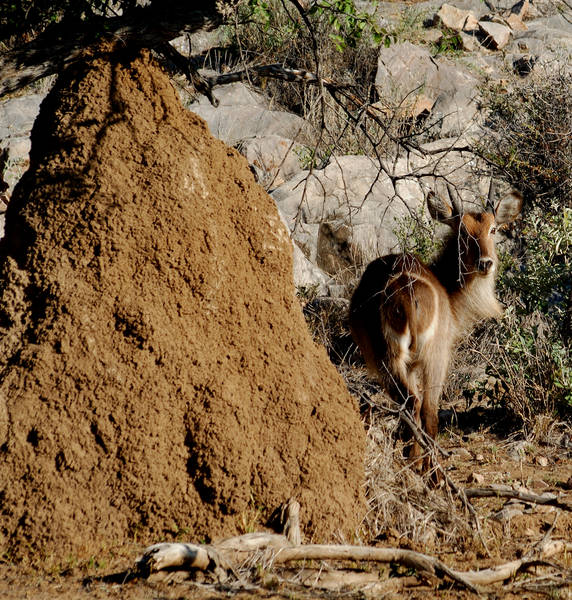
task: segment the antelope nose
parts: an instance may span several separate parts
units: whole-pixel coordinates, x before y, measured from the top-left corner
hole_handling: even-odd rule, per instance
[[[490,258],[480,258],[478,267],[480,272],[484,274],[488,274],[489,273],[493,270],[494,266],[493,260]]]

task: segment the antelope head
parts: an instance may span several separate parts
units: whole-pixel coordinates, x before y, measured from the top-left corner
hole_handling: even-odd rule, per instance
[[[449,202],[432,192],[429,193],[427,201],[430,214],[436,220],[446,224],[454,231],[450,241],[450,255],[457,261],[456,270],[461,284],[475,277],[494,277],[498,261],[495,239],[495,234],[498,226],[514,220],[520,211],[522,204],[522,196],[517,192],[512,192],[500,200],[495,205],[495,197],[494,186],[491,180],[487,202],[482,211],[464,212],[459,195],[451,185],[447,184]]]

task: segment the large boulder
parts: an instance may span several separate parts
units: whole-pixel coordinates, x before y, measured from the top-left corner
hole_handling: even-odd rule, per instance
[[[383,100],[383,106],[390,104],[395,105],[399,118],[414,119],[428,115],[428,123],[433,125],[434,133],[444,137],[463,134],[470,128],[478,111],[477,101],[479,81],[466,67],[445,58],[434,58],[428,49],[416,46],[409,42],[402,42],[380,50],[375,83],[379,95]]]
[[[272,200],[255,181],[244,158],[211,136],[203,120],[183,109],[167,78],[148,55],[110,54],[88,59],[64,72],[43,104],[32,133],[30,167],[17,186],[9,206],[0,261],[0,552],[13,558],[37,558],[50,563],[71,555],[80,560],[108,551],[132,538],[147,544],[185,532],[188,539],[201,540],[239,533],[251,515],[264,515],[292,496],[300,500],[302,525],[307,536],[322,541],[335,534],[351,535],[363,517],[364,435],[357,406],[323,350],[312,342],[293,289],[291,243]]]
[[[343,156],[334,158],[325,169],[302,172],[274,190],[272,195],[285,218],[294,240],[304,252],[308,259],[330,275],[337,275],[354,268],[356,263],[366,262],[378,256],[399,250],[398,231],[404,220],[423,206],[424,193],[419,182],[406,176],[410,167],[404,159],[381,165],[367,156]]]
[[[262,94],[242,83],[235,83],[215,88],[214,93],[218,101],[218,106],[214,107],[206,97],[202,96],[188,106],[191,110],[205,119],[213,135],[230,145],[235,145],[242,141],[261,136],[277,135],[303,144],[312,142],[314,136],[308,123],[299,116],[283,111],[271,109],[269,103]]]

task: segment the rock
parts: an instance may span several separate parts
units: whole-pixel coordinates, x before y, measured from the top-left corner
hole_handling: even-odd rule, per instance
[[[556,15],[549,17],[542,17],[526,22],[527,30],[515,32],[514,41],[509,47],[515,46],[515,52],[524,52],[533,54],[539,57],[539,61],[545,64],[554,63],[564,63],[565,68],[569,68],[572,52],[572,24],[565,19],[563,15]]]
[[[290,140],[277,135],[266,135],[244,140],[238,144],[237,148],[246,158],[257,174],[259,183],[266,189],[277,187],[298,173],[302,170],[300,163],[304,152],[310,152],[307,148]]]
[[[463,447],[456,447],[449,450],[452,456],[464,460],[470,460],[472,457],[471,453],[465,448]]]
[[[293,274],[294,284],[297,289],[304,288],[315,288],[316,292],[321,295],[331,295],[330,285],[332,280],[320,269],[313,263],[307,259],[302,250],[293,242]]]
[[[509,15],[514,15],[522,20],[529,18],[530,4],[529,0],[520,0],[510,8]]]
[[[551,487],[546,482],[540,479],[535,479],[530,482],[530,488],[534,490],[546,490],[544,489]]]
[[[431,113],[426,124],[433,124],[435,133],[443,137],[458,135],[466,132],[477,111],[476,97],[478,80],[468,69],[445,58],[433,58],[428,49],[415,46],[409,42],[405,42],[381,49],[375,83],[379,95],[387,102],[399,108],[400,115],[409,113],[413,117],[419,114],[419,102],[421,101],[424,109],[429,108]]]
[[[188,105],[189,109],[205,119],[214,136],[233,146],[244,140],[260,136],[265,137],[274,135],[293,140],[302,144],[311,144],[314,137],[307,122],[296,115],[282,111],[273,110],[269,109],[268,101],[259,93],[251,89],[243,83],[235,83],[215,88],[214,93],[219,101],[219,106],[215,107],[204,97]]]
[[[527,31],[528,29],[527,25],[525,24],[520,16],[511,13],[511,14],[507,16],[505,20],[507,24],[513,32]]]
[[[435,15],[434,22],[436,25],[440,25],[457,32],[464,31],[474,31],[478,29],[478,19],[471,11],[460,9],[448,4],[443,4],[440,9]]]
[[[542,456],[539,456],[535,457],[535,462],[538,466],[543,467],[547,467],[549,463],[548,459],[546,457]]]
[[[13,138],[19,138],[23,136],[28,136],[32,128],[35,119],[39,111],[40,105],[46,94],[31,94],[0,101],[0,139],[5,147],[4,139]]]
[[[440,29],[434,28],[427,28],[429,29],[424,29],[421,35],[424,42],[428,44],[437,44],[443,37],[443,33]]]
[[[505,505],[501,510],[494,513],[490,515],[490,518],[502,523],[502,522],[506,522],[517,516],[520,516],[524,514],[527,507],[527,505],[523,503],[516,501],[508,501]]]
[[[505,47],[510,40],[512,32],[508,26],[491,21],[486,21],[482,20],[478,22],[480,31],[483,36],[482,44],[486,47],[495,50],[499,50]]]
[[[286,220],[293,239],[302,248],[309,259],[331,275],[344,270],[351,264],[366,262],[375,257],[398,250],[399,244],[396,233],[404,219],[424,204],[424,194],[418,181],[404,179],[394,188],[390,178],[369,158],[361,156],[345,156],[334,159],[325,169],[302,172],[273,191],[272,195]],[[409,168],[404,161],[398,161],[395,167],[386,164],[386,168],[396,168],[399,173]]]
[[[482,485],[485,481],[485,476],[479,473],[475,472],[470,474],[467,480],[468,483],[474,483],[472,484]]]
[[[520,462],[526,458],[527,452],[527,448],[529,447],[529,443],[523,440],[512,443],[508,446],[507,451],[507,455],[511,460]]]
[[[8,186],[9,196],[17,182],[28,167],[30,146],[29,135],[45,94],[30,94],[8,99],[0,102],[0,151],[7,150],[5,166],[2,176]]]
[[[462,31],[459,35],[462,43],[463,49],[468,52],[476,52],[481,49],[481,45],[477,37],[472,34],[468,34]]]

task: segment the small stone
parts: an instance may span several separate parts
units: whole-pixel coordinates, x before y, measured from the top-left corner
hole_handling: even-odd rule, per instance
[[[534,480],[530,482],[530,488],[534,490],[543,490],[551,486],[544,481],[539,479],[540,480]]]
[[[467,481],[468,483],[472,483],[480,485],[484,483],[485,479],[484,475],[483,475],[479,473],[475,472],[470,474]]]
[[[460,9],[454,6],[447,4],[443,4],[435,16],[434,22],[454,31],[473,31],[478,29],[478,22],[476,17],[471,11]]]
[[[433,43],[435,44],[439,42],[443,37],[443,32],[436,28],[430,28],[423,31],[422,38],[423,36],[423,41],[429,44]]]
[[[512,34],[511,30],[508,26],[490,21],[482,20],[478,22],[481,33],[486,37],[483,41],[484,46],[494,50],[499,50],[505,47],[508,43]]]
[[[482,48],[477,38],[473,34],[462,32],[459,34],[463,49],[468,52],[474,52]]]
[[[536,464],[542,467],[544,467],[548,466],[549,462],[547,458],[543,456],[537,456],[535,459]]]
[[[459,458],[465,460],[470,460],[472,457],[471,453],[465,448],[463,447],[456,447],[454,448],[449,450],[452,456],[456,458]]]
[[[485,462],[485,458],[483,454],[482,453],[478,453],[477,455],[476,453],[475,459],[476,461],[481,463]]]
[[[505,522],[511,520],[513,517],[523,515],[524,513],[524,505],[515,504],[511,504],[506,506],[499,511],[492,514],[490,518],[500,522]]]
[[[512,31],[528,31],[528,26],[522,21],[521,17],[515,14],[510,14],[505,20],[510,27]]]

